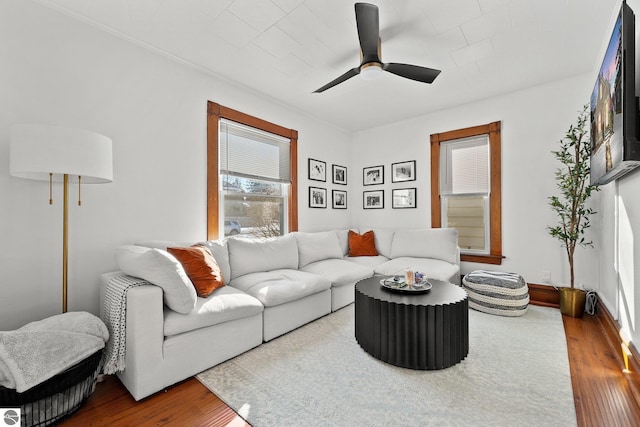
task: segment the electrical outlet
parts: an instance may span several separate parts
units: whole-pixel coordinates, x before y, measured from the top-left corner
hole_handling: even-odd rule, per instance
[[[550,284],[551,282],[551,272],[549,271],[542,271],[541,273],[543,282],[546,283]]]

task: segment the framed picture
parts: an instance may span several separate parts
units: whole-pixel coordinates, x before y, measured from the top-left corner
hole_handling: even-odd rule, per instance
[[[417,204],[416,197],[416,188],[406,188],[402,189],[392,189],[392,208],[397,209],[412,208],[416,208]]]
[[[333,178],[332,182],[335,184],[347,185],[347,169],[346,167],[333,164],[332,167],[332,174]]]
[[[377,191],[367,191],[363,192],[363,209],[384,209],[384,190],[379,190]]]
[[[412,161],[408,161],[396,163],[393,163],[391,167],[392,169],[391,173],[392,175],[392,182],[399,182],[412,181],[416,180],[416,160]]]
[[[323,188],[309,187],[309,208],[326,208],[327,206],[326,202],[327,190]]]
[[[363,168],[363,185],[376,185],[384,183],[384,165],[379,165],[381,166],[376,166]]]
[[[308,161],[308,168],[309,170],[308,175],[308,179],[311,180],[326,182],[326,164],[325,162],[309,158]]]
[[[335,209],[347,209],[347,193],[346,191],[338,190],[332,190],[332,207]]]

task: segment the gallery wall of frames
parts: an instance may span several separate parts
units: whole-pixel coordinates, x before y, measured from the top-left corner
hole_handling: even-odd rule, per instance
[[[309,158],[308,161],[308,180],[327,183],[327,165],[325,161]],[[328,192],[327,187],[309,186],[309,208],[327,208],[328,198]],[[347,186],[347,168],[344,166],[333,164],[331,166],[331,184]],[[334,209],[347,209],[347,190],[335,189],[331,189],[331,207]]]
[[[393,163],[389,167],[391,184],[399,184],[399,187],[391,189],[391,208],[396,209],[411,209],[417,207],[417,196],[416,187],[400,187],[402,183],[416,181],[416,160],[410,160],[401,162]],[[385,165],[377,165],[363,168],[363,186],[371,186],[370,190],[363,191],[363,209],[385,209],[385,191],[374,187],[385,183]],[[340,185],[347,185],[347,167],[335,164],[330,165],[332,170],[328,171],[326,162],[318,159],[308,158],[308,180],[313,181],[328,183],[327,172],[331,174],[331,184]],[[328,188],[319,186],[309,185],[309,208],[328,208]],[[331,188],[331,203],[332,209],[347,209],[347,190]]]
[[[390,167],[392,184],[409,182],[416,180],[416,160],[392,163]],[[391,205],[393,209],[417,208],[416,187],[410,188],[395,188],[391,190]],[[385,165],[377,165],[363,168],[363,186],[375,186],[384,184],[385,178]],[[384,201],[385,197],[384,190],[371,190],[363,191],[363,209],[384,209],[385,206]]]

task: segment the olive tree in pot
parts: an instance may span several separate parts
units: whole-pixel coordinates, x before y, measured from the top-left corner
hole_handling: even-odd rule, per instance
[[[584,290],[575,288],[574,259],[575,250],[577,245],[585,247],[593,246],[592,241],[585,240],[585,232],[590,226],[590,216],[595,213],[592,208],[586,206],[586,202],[598,187],[589,183],[590,177],[590,155],[591,151],[589,133],[589,104],[583,107],[575,124],[570,125],[569,129],[560,143],[560,149],[551,152],[562,165],[556,172],[556,182],[560,195],[549,197],[549,204],[558,217],[558,225],[547,227],[550,235],[558,239],[566,251],[570,273],[570,286],[559,288],[561,312],[572,317],[581,317],[584,310],[586,294]]]

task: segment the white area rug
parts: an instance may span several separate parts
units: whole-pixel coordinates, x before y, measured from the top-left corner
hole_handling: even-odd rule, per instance
[[[447,369],[435,371],[417,371],[396,367],[377,360],[360,348],[354,337],[354,307],[351,305],[198,375],[200,381],[254,426],[517,426],[576,426],[576,418],[564,330],[560,310],[531,306],[525,316],[513,318],[495,316],[470,310],[469,317],[470,351],[462,362]]]

